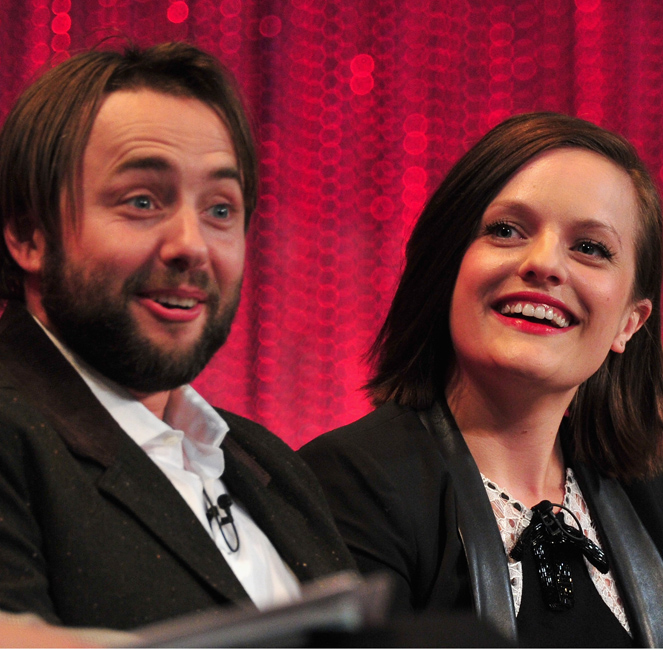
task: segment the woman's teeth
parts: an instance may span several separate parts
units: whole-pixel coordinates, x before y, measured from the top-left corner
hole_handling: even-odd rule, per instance
[[[546,306],[540,305],[535,306],[529,303],[519,303],[512,305],[507,305],[502,306],[500,312],[504,315],[519,315],[540,320],[548,320],[560,328],[567,328],[570,324],[570,320],[563,317],[560,313],[556,313],[554,309]]]

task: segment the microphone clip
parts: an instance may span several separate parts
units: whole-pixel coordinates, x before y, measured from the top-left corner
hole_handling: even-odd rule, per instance
[[[204,488],[203,493],[208,505],[206,512],[206,516],[211,525],[211,520],[216,520],[220,531],[227,546],[230,552],[234,553],[238,551],[240,547],[240,541],[231,510],[231,506],[233,502],[229,494],[225,493],[220,495],[217,499],[217,503],[214,504]],[[230,542],[226,533],[225,525],[230,525],[234,542]]]

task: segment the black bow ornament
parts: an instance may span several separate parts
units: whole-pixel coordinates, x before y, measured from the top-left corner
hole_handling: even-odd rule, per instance
[[[553,504],[549,501],[545,500],[532,508],[533,515],[530,522],[521,535],[509,554],[516,561],[521,561],[527,547],[531,546],[539,576],[545,602],[551,610],[563,610],[572,608],[574,604],[573,581],[568,559],[571,554],[580,553],[603,574],[608,573],[609,565],[605,552],[585,536],[578,520],[572,512],[562,505]],[[578,528],[565,524],[561,510],[569,511]],[[561,508],[557,514],[553,514],[553,507]]]

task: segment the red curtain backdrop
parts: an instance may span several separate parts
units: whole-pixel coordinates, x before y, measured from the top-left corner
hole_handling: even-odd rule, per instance
[[[110,36],[120,35],[144,45],[170,40],[187,40],[216,54],[237,74],[254,117],[261,161],[261,199],[249,233],[247,269],[241,308],[228,343],[194,384],[209,401],[264,423],[295,448],[324,431],[352,421],[371,409],[360,388],[368,373],[361,358],[382,322],[401,268],[404,242],[422,205],[455,160],[487,130],[511,114],[535,110],[552,110],[578,115],[624,134],[634,142],[659,180],[663,163],[661,137],[663,94],[663,2],[653,0],[231,0],[0,0],[0,117],[4,117],[15,96],[40,70]]]

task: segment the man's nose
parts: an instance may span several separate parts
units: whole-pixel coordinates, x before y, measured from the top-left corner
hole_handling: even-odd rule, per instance
[[[567,259],[564,247],[558,236],[553,233],[542,233],[532,239],[531,243],[524,250],[524,258],[519,269],[519,275],[526,281],[535,283],[556,285],[564,283],[568,278]]]
[[[166,220],[160,251],[161,260],[166,266],[175,267],[179,270],[187,270],[197,268],[204,264],[208,253],[208,247],[202,229],[202,224],[198,213],[193,207],[181,206]]]

